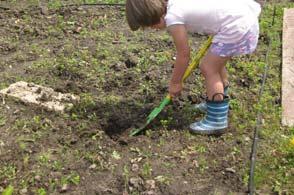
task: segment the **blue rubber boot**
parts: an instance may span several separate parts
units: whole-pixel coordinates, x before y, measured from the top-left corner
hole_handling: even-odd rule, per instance
[[[207,112],[205,116],[201,121],[193,123],[190,126],[190,130],[192,133],[201,134],[211,135],[216,134],[222,134],[228,126],[228,116],[229,104],[229,100],[228,96],[224,96],[224,99],[221,101],[211,101],[207,100],[206,102],[207,108]]]
[[[199,111],[203,113],[206,113],[207,109],[207,107],[206,102],[201,102],[201,103],[193,105],[193,107],[194,109]],[[228,85],[224,87],[224,95],[227,96],[229,91],[229,85]]]

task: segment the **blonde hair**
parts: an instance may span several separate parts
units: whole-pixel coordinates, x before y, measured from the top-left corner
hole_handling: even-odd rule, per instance
[[[128,24],[133,31],[137,30],[141,27],[146,27],[151,26],[160,22],[160,18],[166,13],[166,0],[127,0],[126,3],[126,16]]]

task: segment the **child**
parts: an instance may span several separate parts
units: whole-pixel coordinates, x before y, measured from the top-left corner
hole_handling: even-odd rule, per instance
[[[196,32],[202,34],[214,35],[212,45],[200,64],[200,70],[205,79],[207,99],[205,104],[201,104],[195,107],[206,111],[205,117],[201,120],[190,125],[191,132],[202,134],[217,134],[222,133],[228,126],[229,97],[227,96],[228,78],[225,66],[228,60],[233,56],[252,53],[255,49],[257,45],[259,32],[258,17],[261,10],[260,5],[253,0],[161,0],[126,0],[126,15],[128,23],[131,29],[135,31],[142,27],[150,27],[156,29],[167,29],[173,39],[177,51],[176,60],[169,86],[169,92],[172,97],[178,96],[182,89],[182,78],[190,60],[190,51],[187,32]]]

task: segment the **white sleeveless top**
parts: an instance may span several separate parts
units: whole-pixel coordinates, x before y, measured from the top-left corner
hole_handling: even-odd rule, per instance
[[[228,43],[233,43],[240,40],[248,31],[253,24],[258,24],[258,17],[261,11],[261,8],[259,4],[253,0],[168,0],[167,8],[167,12],[165,16],[165,20],[167,28],[172,25],[179,24],[184,24],[188,32],[197,32],[195,33],[214,35],[213,42]]]

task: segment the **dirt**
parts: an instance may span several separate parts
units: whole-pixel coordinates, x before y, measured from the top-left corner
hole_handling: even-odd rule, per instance
[[[230,126],[224,135],[216,137],[199,136],[188,134],[188,124],[203,116],[191,109],[191,104],[200,102],[204,97],[202,79],[197,69],[187,81],[181,98],[166,108],[148,128],[147,132],[133,138],[128,135],[132,129],[143,124],[148,114],[161,100],[167,92],[168,80],[172,70],[172,58],[175,53],[171,39],[164,32],[146,31],[134,33],[129,30],[125,21],[123,8],[116,7],[100,7],[74,7],[51,10],[45,13],[34,7],[23,10],[19,9],[11,9],[0,12],[0,77],[1,89],[17,81],[22,80],[50,87],[64,93],[71,93],[81,96],[83,100],[71,112],[64,114],[50,112],[34,106],[28,106],[11,99],[5,99],[0,105],[2,123],[0,127],[0,160],[1,166],[0,187],[5,188],[8,184],[13,185],[17,194],[32,194],[43,188],[49,194],[221,194],[246,194],[247,188],[244,178],[248,169],[251,131],[239,133],[236,126]],[[193,35],[191,44],[194,52],[206,38]],[[234,84],[236,90],[250,85],[250,80],[245,78]],[[237,93],[232,92],[233,97],[239,97]]]

